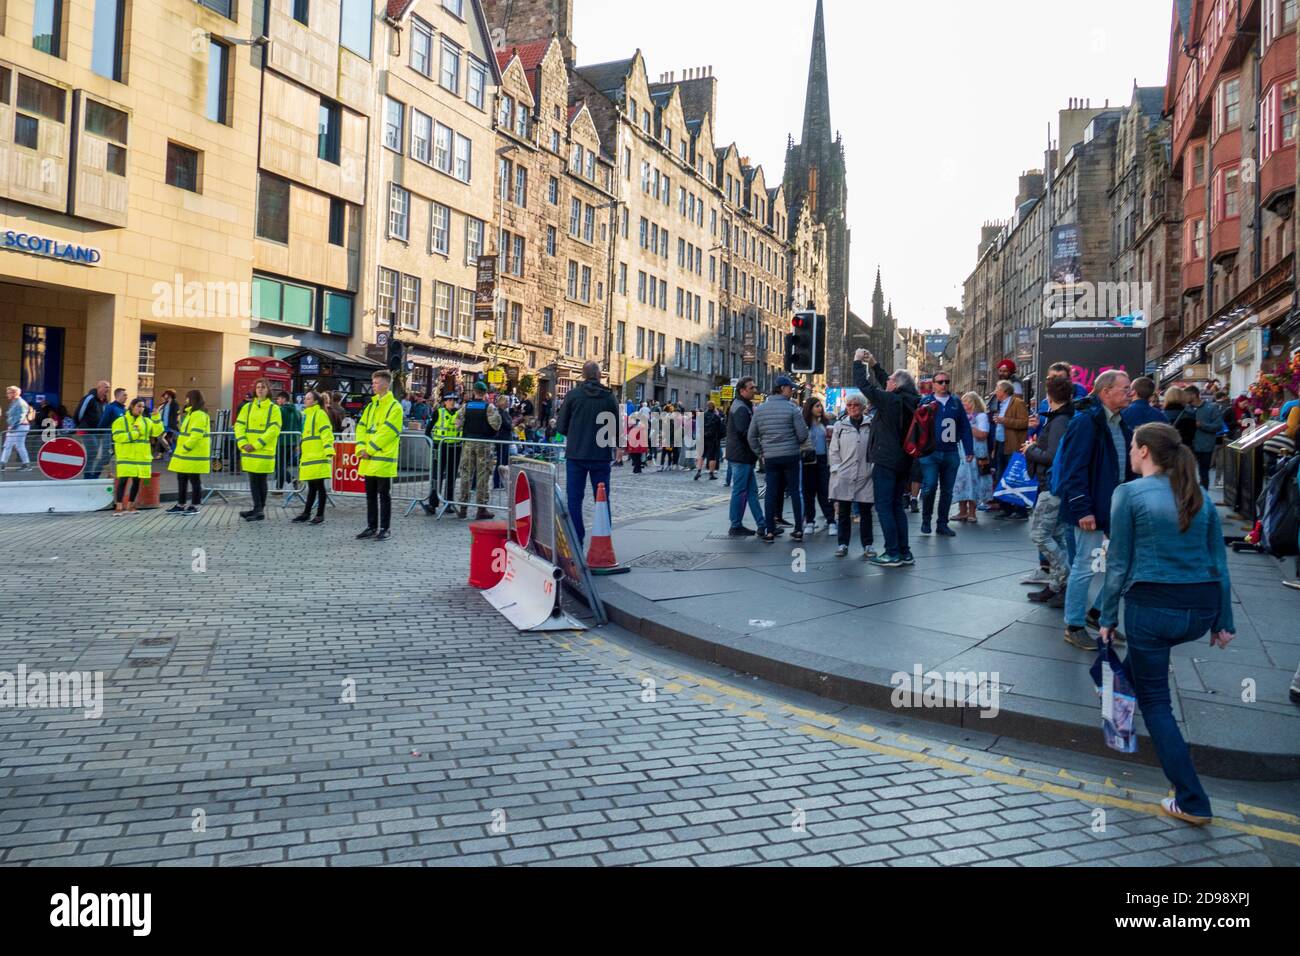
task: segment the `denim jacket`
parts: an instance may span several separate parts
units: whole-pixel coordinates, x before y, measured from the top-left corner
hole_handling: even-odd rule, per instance
[[[1111,508],[1110,541],[1106,557],[1106,574],[1099,600],[1101,626],[1117,626],[1119,601],[1134,583],[1190,584],[1216,580],[1220,586],[1222,602],[1212,630],[1234,631],[1230,582],[1220,521],[1214,505],[1207,497],[1185,533],[1179,530],[1177,507],[1167,475],[1155,475],[1122,485],[1115,490]]]

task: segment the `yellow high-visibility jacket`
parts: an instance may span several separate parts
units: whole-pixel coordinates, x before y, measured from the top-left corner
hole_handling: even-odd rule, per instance
[[[301,454],[298,477],[304,482],[316,479],[328,479],[332,476],[334,456],[334,437],[329,417],[318,404],[305,409],[302,428]]]
[[[237,446],[240,450],[242,469],[248,473],[270,474],[275,471],[276,451],[282,424],[282,418],[279,406],[269,399],[254,399],[247,402],[240,408],[234,427]],[[246,444],[254,447],[252,452],[243,451]]]
[[[395,478],[398,470],[398,453],[404,418],[401,406],[389,391],[383,397],[375,396],[363,412],[355,433],[356,446],[358,453],[365,451],[370,457],[360,460],[358,471],[364,477]]]
[[[116,465],[116,478],[150,478],[152,471],[152,454],[151,439],[162,435],[162,424],[143,415],[133,417],[129,411],[112,422],[112,435]]]
[[[185,474],[209,474],[211,468],[210,418],[207,412],[195,410],[189,410],[184,413],[181,421],[175,449],[168,467],[170,471]]]

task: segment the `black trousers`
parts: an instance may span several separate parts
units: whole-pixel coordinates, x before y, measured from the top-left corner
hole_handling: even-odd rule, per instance
[[[634,474],[641,474],[643,466],[643,453],[629,453],[633,463]]]
[[[327,498],[324,478],[308,479],[308,491],[304,510],[304,514],[310,513],[315,505],[317,517],[323,517]]]
[[[129,502],[134,503],[137,499],[141,484],[141,479],[137,477],[131,478],[122,478],[116,479],[115,502],[124,502],[129,484]]]
[[[847,546],[851,535],[853,501],[836,501],[838,545]],[[858,506],[860,514],[860,545],[865,548],[873,544],[874,531],[873,526],[873,504],[859,502]]]
[[[435,442],[435,454],[437,458],[436,484],[430,502],[433,507],[437,507],[440,494],[447,503],[455,500],[457,475],[459,470],[461,449],[460,442]]]
[[[765,505],[766,533],[774,533],[777,517],[781,514],[784,498],[788,494],[792,502],[795,532],[802,532],[803,526],[802,502],[799,493],[801,461],[796,457],[782,459],[769,459],[765,461],[766,473]]]
[[[196,473],[177,473],[178,485],[178,503],[181,507],[187,504],[187,489],[192,489],[192,505],[196,507],[201,503],[202,493],[201,476]]]
[[[802,484],[805,522],[813,522],[816,514],[815,504],[819,504],[824,517],[829,522],[834,519],[834,513],[828,496],[830,472],[827,455],[819,455],[816,461],[811,463],[803,463]]]
[[[265,509],[269,493],[268,487],[269,483],[269,475],[258,473],[248,473],[248,476],[253,503],[253,511],[260,513]]]
[[[1214,454],[1213,450],[1206,452],[1193,452],[1197,462],[1201,484],[1203,488],[1209,489],[1209,480]]]
[[[391,521],[391,479],[366,476],[364,480],[366,488],[368,528],[382,530],[389,529]]]

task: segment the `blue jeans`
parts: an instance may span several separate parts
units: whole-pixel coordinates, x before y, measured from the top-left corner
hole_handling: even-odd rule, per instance
[[[1105,535],[1100,531],[1087,532],[1075,526],[1074,530],[1075,552],[1071,560],[1065,602],[1065,620],[1067,625],[1082,627],[1086,622],[1086,615],[1090,605],[1090,591],[1095,573],[1092,569],[1094,559],[1093,552],[1103,546]]]
[[[801,533],[803,527],[802,504],[800,492],[800,476],[802,471],[800,458],[796,457],[769,459],[765,459],[766,489],[766,529],[770,534],[776,531],[776,519],[783,509],[783,498],[787,493],[791,499],[793,507],[793,530]]]
[[[1141,713],[1165,774],[1174,788],[1178,806],[1187,813],[1208,817],[1212,815],[1210,801],[1194,769],[1188,748],[1172,713],[1169,680],[1169,661],[1171,647],[1202,638],[1214,623],[1218,611],[1210,610],[1157,608],[1126,603],[1124,611],[1125,632],[1128,642],[1128,660]]]
[[[874,506],[879,519],[884,542],[885,554],[896,557],[901,557],[909,555],[907,510],[903,504],[910,491],[910,464],[897,471],[878,465],[873,470],[874,495],[875,499]]]
[[[571,458],[566,460],[566,475],[567,505],[579,543],[585,540],[585,529],[583,521],[583,505],[587,483],[589,478],[594,499],[597,485],[602,483],[606,486],[607,501],[610,497],[610,486],[611,464],[609,460],[580,460]]]
[[[747,505],[755,521],[756,529],[761,531],[765,526],[763,512],[759,502],[758,486],[754,464],[728,463],[728,469],[732,488],[730,503],[730,524],[732,528],[742,527],[744,511]]]
[[[936,487],[939,493],[938,512],[936,524],[940,527],[948,527],[954,486],[962,455],[958,450],[937,451],[919,460],[923,473],[921,511],[923,524],[929,525],[934,508]]]

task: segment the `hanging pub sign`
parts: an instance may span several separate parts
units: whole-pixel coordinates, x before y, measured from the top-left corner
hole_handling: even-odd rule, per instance
[[[475,304],[474,315],[476,321],[492,321],[494,317],[496,281],[497,257],[490,255],[480,255],[477,260]]]

